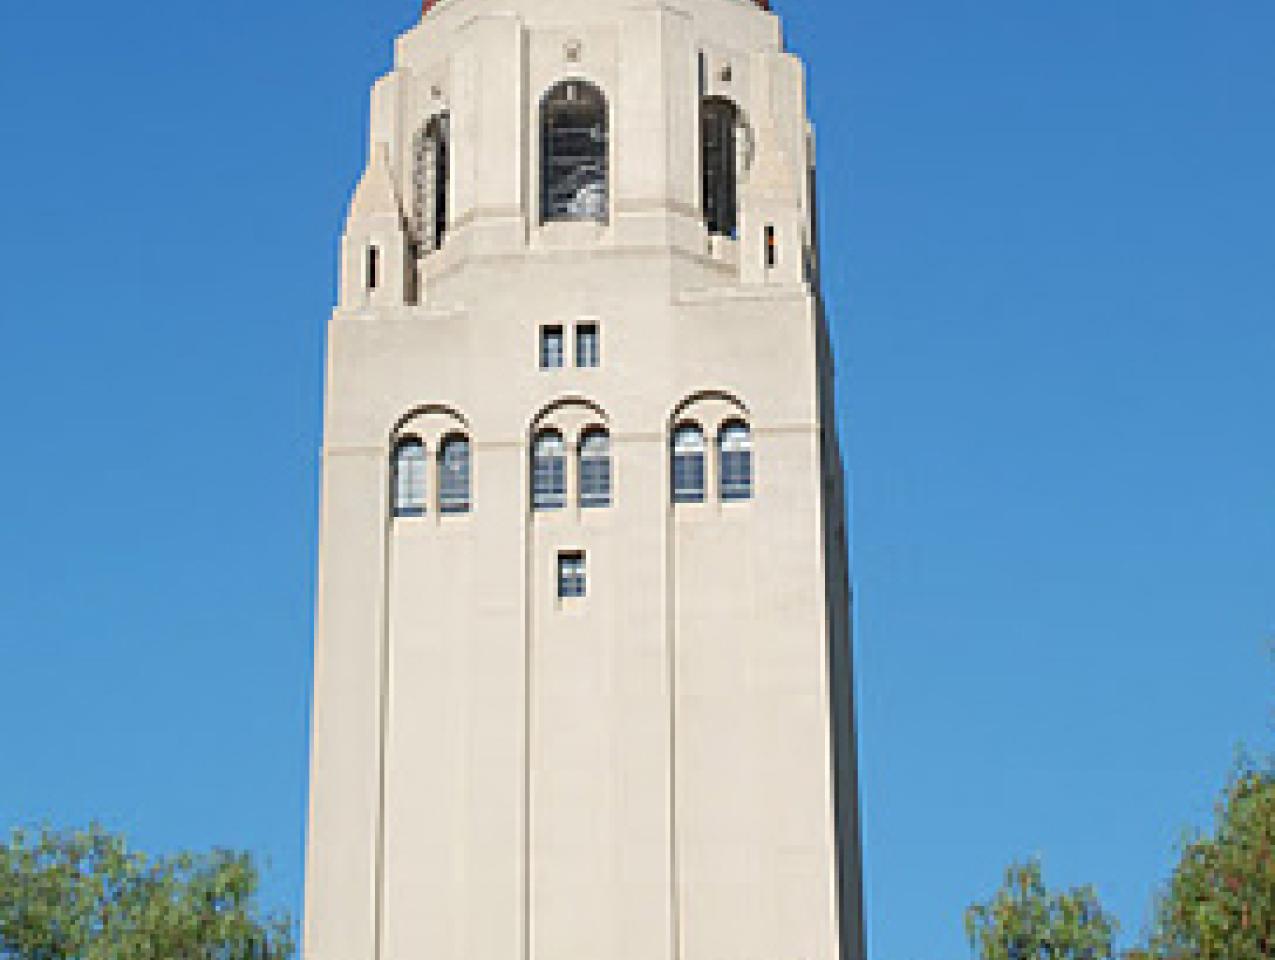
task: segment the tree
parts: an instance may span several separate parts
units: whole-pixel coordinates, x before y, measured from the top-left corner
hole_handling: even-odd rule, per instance
[[[1159,903],[1152,945],[1155,956],[1196,960],[1256,960],[1275,956],[1275,763],[1263,768],[1248,764],[1230,781],[1219,802],[1213,834],[1199,836],[1185,845],[1178,864]]]
[[[967,935],[980,960],[1112,960],[1116,923],[1102,908],[1092,888],[1082,887],[1060,893],[1051,893],[1044,884],[1040,863],[1033,861],[1011,866],[1006,873],[1004,884],[991,900],[971,906],[966,912],[965,923]]]
[[[185,853],[156,859],[129,850],[123,838],[95,827],[83,832],[15,831],[6,843],[0,843],[0,960],[287,960],[295,951],[288,920],[280,916],[263,916],[256,905],[259,875],[250,855],[221,850],[202,855]]]

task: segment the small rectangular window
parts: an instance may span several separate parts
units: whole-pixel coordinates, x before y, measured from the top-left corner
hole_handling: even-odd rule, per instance
[[[375,246],[370,246],[367,252],[366,275],[366,284],[369,291],[376,290],[379,282],[379,248]]]
[[[564,341],[563,328],[559,326],[546,326],[541,328],[540,335],[540,369],[558,369],[564,365]]]
[[[600,342],[598,325],[594,323],[577,324],[576,331],[576,366],[583,368],[595,368],[600,366]]]
[[[583,598],[586,594],[586,574],[585,555],[581,550],[558,553],[558,599],[568,599]]]
[[[775,227],[772,225],[767,225],[764,232],[765,252],[765,261],[767,269],[773,269],[777,263],[777,243]]]

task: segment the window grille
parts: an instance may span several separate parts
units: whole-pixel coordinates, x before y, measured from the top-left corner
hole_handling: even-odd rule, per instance
[[[565,447],[562,436],[554,430],[538,434],[533,446],[532,469],[533,505],[536,510],[548,510],[564,508],[566,501],[566,462]]]
[[[573,80],[558,84],[546,96],[541,107],[541,222],[572,220],[607,221],[609,202],[609,137],[606,99],[597,87],[584,81]]]
[[[446,439],[440,448],[439,459],[439,511],[446,514],[464,513],[469,511],[471,506],[470,453],[469,441],[463,437],[456,436]]]
[[[605,431],[595,429],[585,434],[580,443],[579,463],[580,507],[585,508],[609,507],[611,503],[612,476],[609,437]]]
[[[600,347],[599,330],[597,324],[590,323],[576,325],[576,366],[583,368],[597,368],[600,364]]]
[[[582,598],[586,596],[587,583],[586,572],[586,560],[584,552],[559,552],[558,559],[558,579],[557,590],[559,599],[569,599]]]
[[[752,498],[752,449],[751,434],[747,424],[733,423],[724,426],[720,431],[718,440],[720,497],[724,501],[741,501]]]
[[[703,205],[703,215],[710,234],[735,237],[737,232],[738,155],[737,150],[737,110],[729,101],[718,98],[708,98],[703,101],[701,113],[702,142],[701,146]]]
[[[395,517],[415,517],[424,515],[426,507],[426,480],[428,464],[425,446],[418,440],[411,438],[403,441],[396,447],[393,458],[393,513]]]
[[[413,176],[414,195],[412,225],[413,239],[418,255],[423,255],[441,248],[447,227],[449,172],[449,145],[450,123],[448,114],[444,113],[431,119],[416,137]]]
[[[541,328],[540,345],[540,369],[556,369],[564,366],[564,335],[562,326],[547,326]]]
[[[672,499],[676,503],[700,503],[704,501],[705,485],[705,442],[702,430],[695,424],[686,424],[676,429],[672,441],[671,476]]]

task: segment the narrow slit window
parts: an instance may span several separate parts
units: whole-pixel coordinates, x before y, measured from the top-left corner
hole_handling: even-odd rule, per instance
[[[598,324],[593,323],[577,324],[576,331],[576,366],[583,368],[595,368],[600,366],[600,345]]]
[[[558,554],[557,594],[559,599],[577,599],[586,597],[587,585],[586,556],[583,551],[566,551]]]
[[[778,254],[776,232],[774,225],[766,225],[764,230],[765,264],[767,269],[772,269],[776,266]]]
[[[380,251],[378,246],[370,246],[367,251],[366,266],[366,285],[368,290],[372,291],[377,289],[379,283],[380,263]]]
[[[564,334],[562,326],[546,326],[541,328],[540,335],[539,363],[541,369],[558,369],[564,366]]]

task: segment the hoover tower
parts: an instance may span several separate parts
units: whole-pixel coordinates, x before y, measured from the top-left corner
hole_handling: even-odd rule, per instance
[[[814,153],[801,61],[784,50],[779,20],[764,0],[434,0],[396,45],[393,69],[373,89],[368,160],[345,221],[339,297],[328,335],[304,952],[307,960],[864,960],[843,474],[834,422],[832,360],[819,292]]]

